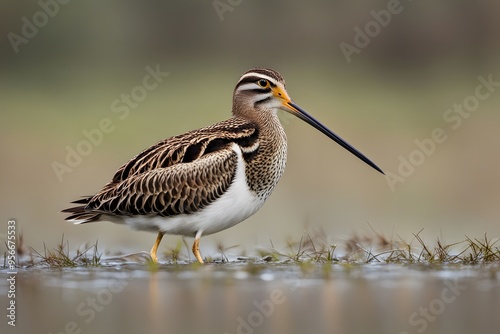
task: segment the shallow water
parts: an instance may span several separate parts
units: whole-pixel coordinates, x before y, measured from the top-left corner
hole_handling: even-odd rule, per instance
[[[500,327],[500,266],[448,266],[432,267],[420,265],[367,265],[335,264],[330,266],[318,265],[277,264],[237,262],[208,264],[201,266],[189,264],[162,264],[154,271],[145,263],[127,263],[108,261],[101,267],[85,267],[58,269],[41,268],[19,269],[16,278],[16,328],[8,326],[4,315],[0,327],[3,333],[244,333],[496,333]],[[1,305],[7,305],[8,282],[4,278],[0,282]],[[6,270],[2,270],[2,277],[8,277]]]

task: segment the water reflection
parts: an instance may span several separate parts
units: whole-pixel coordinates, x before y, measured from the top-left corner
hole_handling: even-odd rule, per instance
[[[322,265],[305,274],[296,265],[266,265],[257,270],[248,264],[211,264],[201,267],[188,264],[160,266],[157,271],[150,271],[146,265],[126,263],[96,269],[34,269],[18,272],[18,327],[19,332],[76,333],[117,332],[122,333],[412,333],[470,333],[479,329],[491,332],[500,325],[500,266],[459,269],[455,268],[423,270],[400,266],[376,265],[351,266],[347,271],[343,265],[333,265],[327,279]],[[1,281],[2,301],[6,291],[6,283]]]

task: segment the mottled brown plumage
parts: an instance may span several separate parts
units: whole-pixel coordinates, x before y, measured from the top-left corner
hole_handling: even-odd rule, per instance
[[[205,207],[222,195],[230,185],[235,173],[237,157],[230,145],[235,142],[244,150],[258,142],[258,131],[255,124],[239,118],[233,118],[207,127],[166,139],[142,152],[118,169],[113,178],[100,192],[87,199],[76,201],[87,205],[68,209],[62,212],[75,212],[67,220],[85,217],[86,223],[99,219],[100,214],[125,215],[143,215],[156,214],[162,216],[171,216],[183,213],[192,213]],[[253,160],[255,152],[251,151],[243,155],[245,159]],[[95,214],[89,216],[89,210]]]

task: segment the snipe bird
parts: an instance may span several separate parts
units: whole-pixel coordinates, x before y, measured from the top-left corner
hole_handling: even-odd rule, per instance
[[[377,171],[384,173],[373,162],[294,103],[286,92],[284,79],[277,71],[264,68],[253,68],[241,76],[233,92],[232,117],[213,125],[168,138],[146,149],[119,168],[111,180],[97,194],[72,202],[80,205],[62,211],[73,214],[65,219],[77,224],[101,221],[108,221],[128,225],[134,229],[157,232],[157,238],[150,252],[152,260],[157,262],[157,250],[164,234],[169,234],[195,237],[192,250],[197,261],[204,263],[198,247],[201,235],[209,235],[229,228],[243,221],[258,211],[272,192],[284,172],[287,156],[287,138],[277,115],[278,109],[291,113],[309,124],[336,142]]]

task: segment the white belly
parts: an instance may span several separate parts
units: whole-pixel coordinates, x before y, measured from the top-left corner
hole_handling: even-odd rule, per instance
[[[121,220],[109,219],[118,223],[123,223],[137,230],[160,231],[168,234],[192,236],[201,231],[203,235],[209,235],[229,228],[241,222],[252,215],[259,210],[264,203],[265,199],[259,199],[248,187],[245,178],[245,165],[239,145],[234,144],[233,149],[238,155],[238,164],[235,177],[232,183],[228,189],[223,195],[206,207],[196,213],[188,214],[182,214],[171,217],[151,216],[139,216],[123,217]]]

